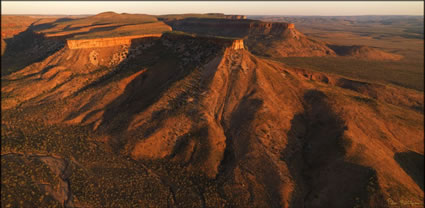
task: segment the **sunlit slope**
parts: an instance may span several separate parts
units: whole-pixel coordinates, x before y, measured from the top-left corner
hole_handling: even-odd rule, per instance
[[[57,22],[35,26],[34,30],[38,33],[44,34],[48,37],[65,37],[75,39],[86,39],[108,37],[114,37],[134,35],[158,33],[171,30],[169,26],[160,21],[155,17],[150,15],[136,14],[119,14],[112,12],[105,12],[97,15],[76,19]]]

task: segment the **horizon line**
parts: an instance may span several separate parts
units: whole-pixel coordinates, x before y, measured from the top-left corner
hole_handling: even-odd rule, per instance
[[[305,15],[301,14],[297,15],[271,14],[229,14],[223,13],[221,14],[228,15],[234,15],[255,16],[318,16],[323,17],[344,16],[394,16],[424,16],[424,14],[367,14],[347,15]],[[104,12],[99,12],[101,13],[89,14],[37,14],[21,13],[17,13],[11,14],[13,13],[5,14],[1,14],[2,16],[5,15],[24,15],[45,16],[79,16],[96,15]],[[156,14],[140,13],[131,13],[123,12],[121,13],[115,12],[113,13],[122,14],[141,14],[155,16],[168,15],[172,15],[193,14],[209,14],[208,12],[206,13],[172,13],[160,14],[154,15]],[[218,13],[216,12],[210,12],[213,13]],[[107,11],[105,12],[110,12],[111,11]]]

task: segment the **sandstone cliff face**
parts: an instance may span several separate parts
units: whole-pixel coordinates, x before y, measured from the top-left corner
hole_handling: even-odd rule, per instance
[[[133,40],[143,38],[161,37],[163,35],[161,34],[148,34],[146,35],[124,36],[125,37],[104,38],[93,39],[75,40],[67,40],[67,44],[68,48],[72,49],[89,48],[95,48],[108,47],[122,45],[130,45],[132,41]]]

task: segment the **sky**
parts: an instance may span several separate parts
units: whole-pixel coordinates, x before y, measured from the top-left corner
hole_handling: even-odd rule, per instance
[[[270,1],[266,2],[246,1],[185,1],[181,2],[177,1],[170,2],[164,1],[129,1],[125,2],[105,1],[24,1],[1,1],[1,10],[2,14],[41,14],[45,15],[50,14],[70,15],[87,14],[95,14],[107,11],[113,11],[119,13],[140,13],[156,15],[163,14],[202,13],[218,13],[248,15],[309,15],[332,16],[367,15],[424,15],[424,1],[375,1],[371,2],[365,1],[326,1],[316,2],[302,1],[295,2],[287,1]]]

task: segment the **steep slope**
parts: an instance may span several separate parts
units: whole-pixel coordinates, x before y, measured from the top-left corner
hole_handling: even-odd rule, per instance
[[[51,155],[69,162],[69,175],[63,178],[69,181],[74,206],[97,207],[123,206],[192,207],[391,207],[389,199],[396,203],[408,200],[414,203],[423,203],[423,185],[418,179],[423,173],[417,165],[408,163],[409,159],[423,160],[423,94],[412,91],[356,81],[320,73],[286,67],[284,64],[256,57],[241,46],[241,41],[231,39],[200,37],[165,33],[161,38],[136,41],[123,47],[113,47],[70,49],[66,47],[41,61],[3,78],[2,127],[2,154],[13,155],[1,160],[9,167],[14,167],[30,155]],[[13,186],[13,172],[9,172],[1,179],[6,186],[4,203],[15,204],[13,199],[26,193],[14,192],[18,187],[32,187],[36,191],[26,200],[42,206],[55,202],[54,196],[45,201],[33,202],[40,192],[35,184],[56,184],[31,175],[28,170],[22,170],[21,178],[26,184]],[[6,198],[7,194],[13,194],[13,198]]]
[[[106,74],[113,70],[113,67],[117,65],[127,57],[129,45],[115,46],[100,50],[90,50],[78,49],[74,50],[64,47],[42,61],[28,66],[19,71],[8,76],[2,80],[5,86],[1,88],[5,99],[2,103],[2,108],[12,108],[21,103],[32,100],[36,102],[40,100],[45,100],[62,98],[68,96]],[[9,95],[13,96],[9,100]]]
[[[41,61],[57,51],[64,47],[65,43],[63,40],[46,39],[43,35],[34,33],[32,30],[28,29],[4,41],[8,46],[4,48],[4,52],[1,58],[2,58],[1,69],[2,75],[7,75],[13,72],[21,69],[35,62]]]
[[[1,26],[2,30],[1,35],[1,55],[3,55],[6,48],[7,43],[4,39],[13,37],[13,35],[15,35],[21,32],[26,30],[28,26],[30,26],[32,23],[37,21],[37,19],[28,17],[18,16],[9,16],[2,15],[1,22]]]

